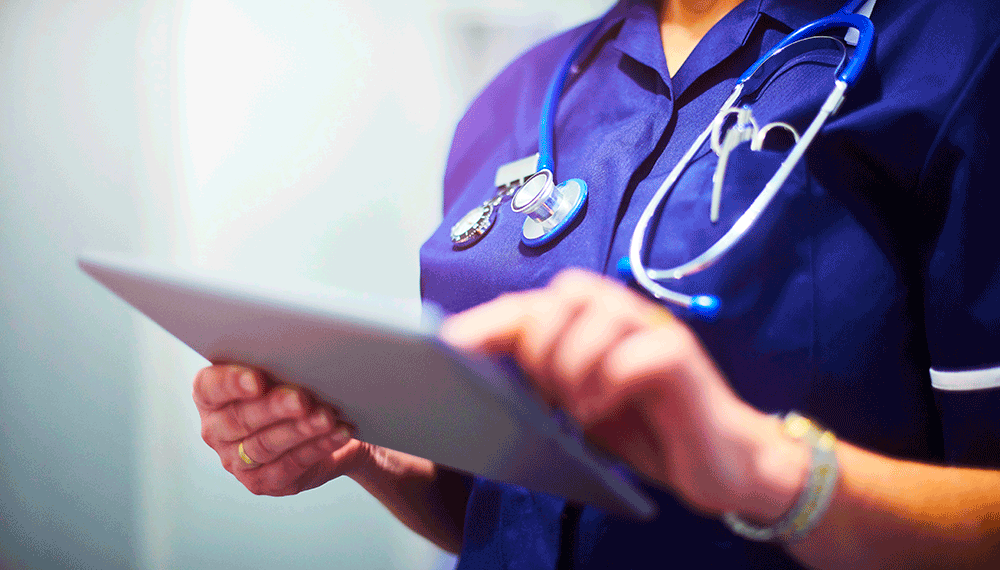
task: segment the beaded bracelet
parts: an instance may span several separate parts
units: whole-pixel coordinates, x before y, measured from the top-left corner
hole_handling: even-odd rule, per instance
[[[820,429],[815,423],[791,410],[783,419],[783,432],[793,438],[806,441],[810,445],[812,453],[808,478],[805,486],[792,508],[778,521],[767,527],[755,526],[743,520],[735,513],[731,511],[724,513],[723,520],[732,533],[747,539],[764,542],[772,541],[791,543],[802,539],[818,524],[830,503],[836,484],[838,472],[838,465],[834,448],[836,439],[832,432]]]

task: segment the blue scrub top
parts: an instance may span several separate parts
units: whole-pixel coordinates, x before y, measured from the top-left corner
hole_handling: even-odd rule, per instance
[[[1000,196],[992,167],[1000,155],[1000,111],[987,97],[987,87],[1000,84],[1000,70],[994,64],[1000,13],[989,1],[879,0],[871,17],[879,36],[874,59],[751,233],[712,268],[675,284],[681,292],[717,294],[722,312],[714,323],[690,322],[738,393],[763,412],[798,410],[828,426],[843,439],[885,454],[924,461],[1000,467],[1000,387],[943,391],[932,387],[930,371],[985,370],[1000,379],[1000,235],[996,230]],[[457,128],[444,181],[444,222],[421,249],[422,296],[455,313],[506,292],[543,286],[562,268],[573,266],[613,275],[617,260],[625,255],[638,217],[653,193],[728,96],[736,77],[791,30],[839,9],[840,0],[746,0],[709,31],[674,76],[669,77],[659,33],[656,3],[623,0],[601,19],[553,38],[518,58],[476,99]],[[554,568],[563,549],[561,565],[576,568],[797,568],[779,547],[739,540],[714,520],[692,513],[665,491],[649,488],[662,509],[658,520],[641,524],[590,508],[566,509],[563,500],[490,481],[473,480],[459,568]],[[532,250],[519,242],[523,218],[504,205],[494,227],[477,245],[454,249],[448,230],[462,215],[491,197],[497,167],[537,152],[539,113],[547,84],[565,55],[594,24],[602,28],[571,74],[558,109],[555,139],[556,179],[583,178],[591,192],[580,222],[555,242]],[[719,236],[769,179],[786,150],[778,140],[762,152],[741,149],[729,160],[720,225],[708,222],[711,174],[718,158],[705,146],[685,172],[664,207],[647,246],[647,266],[669,267],[693,257]],[[753,107],[760,124],[781,119],[803,130],[831,88],[836,59],[822,52],[803,56],[774,77]]]

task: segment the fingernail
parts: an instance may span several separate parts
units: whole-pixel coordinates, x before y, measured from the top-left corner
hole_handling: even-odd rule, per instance
[[[288,411],[295,412],[300,411],[302,407],[300,398],[298,394],[293,393],[286,396],[285,401],[285,406]]]
[[[341,426],[334,431],[329,437],[330,441],[332,441],[337,447],[341,446],[351,439],[351,434],[349,429],[345,426]]]
[[[248,394],[252,394],[256,393],[257,384],[254,377],[252,373],[248,372],[245,372],[240,376],[239,383],[244,392]]]
[[[460,332],[462,328],[463,319],[462,315],[452,315],[445,319],[441,324],[438,330],[439,337],[450,343],[457,343],[460,339],[461,335]]]
[[[301,398],[298,393],[290,389],[283,389],[281,390],[286,393],[281,397],[280,404],[283,409],[288,412],[297,412],[301,410],[302,406]]]
[[[329,428],[329,420],[324,413],[321,412],[316,414],[310,419],[310,423],[313,428],[317,431],[324,431]]]

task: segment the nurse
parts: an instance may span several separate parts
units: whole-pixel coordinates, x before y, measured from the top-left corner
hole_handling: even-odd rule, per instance
[[[707,323],[656,301],[617,277],[617,261],[627,255],[633,230],[652,196],[728,95],[735,78],[790,31],[840,8],[839,2],[778,0],[622,1],[601,19],[551,39],[516,60],[477,98],[457,128],[445,178],[444,222],[421,250],[423,297],[456,314],[443,326],[442,337],[463,350],[512,355],[546,396],[580,422],[591,441],[624,460],[659,503],[659,517],[644,523],[441,468],[425,460],[354,441],[329,407],[292,388],[273,386],[256,371],[230,366],[205,368],[194,381],[205,440],[251,492],[287,496],[346,474],[360,483],[405,523],[439,545],[460,555],[459,568],[730,568],[999,567],[1000,553],[1000,251],[994,227],[1000,203],[994,173],[1000,112],[986,94],[1000,79],[996,61],[1000,13],[989,1],[878,0],[870,16],[879,36],[873,57],[837,115],[828,122],[748,236],[710,268],[670,285],[683,294],[710,292],[722,301],[716,320]],[[738,144],[728,156],[715,222],[712,179],[720,159],[707,143],[684,169],[650,228],[643,261],[648,267],[672,267],[702,252],[731,226],[765,184],[795,141],[778,135],[758,150]],[[538,127],[545,88],[565,54],[593,31],[569,75],[555,118],[555,177],[586,180],[589,195],[578,216],[557,239],[535,246],[521,242],[524,218],[502,203],[491,226],[471,243],[453,242],[452,228],[471,211],[497,196],[497,170],[539,151]],[[840,55],[819,49],[796,57],[771,76],[752,105],[758,123],[785,122],[801,133],[829,93]]]

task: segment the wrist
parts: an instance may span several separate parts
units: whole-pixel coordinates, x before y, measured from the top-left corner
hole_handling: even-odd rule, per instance
[[[384,477],[383,470],[381,466],[384,462],[377,459],[377,455],[382,448],[361,441],[358,452],[354,456],[351,466],[343,472],[344,475],[353,480],[364,488],[368,489]]]
[[[397,451],[366,443],[362,443],[363,449],[359,451],[356,464],[343,473],[370,492],[383,488],[387,485],[395,485],[402,481],[430,480],[434,478],[436,470],[435,464],[429,460]]]
[[[746,492],[730,510],[739,514],[749,521],[765,526],[771,525],[791,510],[806,485],[809,474],[811,451],[807,442],[789,437],[783,429],[783,420],[773,416],[765,416],[754,431],[756,444],[749,475],[750,482]]]
[[[830,432],[824,430],[808,419],[794,412],[788,412],[782,422],[782,435],[793,440],[806,442],[809,447],[809,463],[806,480],[797,493],[794,504],[779,518],[764,525],[755,524],[745,519],[746,513],[724,512],[723,520],[734,534],[754,541],[777,541],[788,543],[799,541],[809,534],[822,518],[833,496],[839,471],[835,450],[836,437]],[[784,487],[793,477],[779,477],[769,479],[779,484],[775,488]],[[770,516],[773,511],[764,510],[762,516]],[[762,483],[767,479],[761,478]]]

